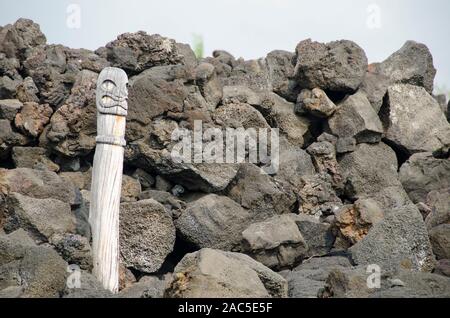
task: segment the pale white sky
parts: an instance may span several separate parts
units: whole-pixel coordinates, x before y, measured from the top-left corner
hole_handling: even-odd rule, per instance
[[[437,84],[444,85],[450,89],[450,1],[445,0],[296,0],[126,0],[0,0],[0,25],[14,22],[19,17],[30,18],[39,23],[49,42],[63,44],[69,47],[95,49],[114,39],[120,33],[144,30],[150,33],[158,33],[184,43],[192,43],[194,33],[203,36],[206,55],[210,55],[213,49],[225,49],[237,57],[241,56],[247,59],[260,57],[275,49],[294,51],[297,42],[307,38],[325,42],[340,39],[351,39],[364,48],[371,62],[381,61],[401,47],[406,40],[415,40],[426,44],[432,51],[438,73],[436,79]],[[69,28],[67,22],[68,17],[67,9],[70,4],[78,4],[80,9],[80,28],[74,29]],[[379,6],[380,28],[370,28],[366,22],[374,11],[368,12],[372,4]]]

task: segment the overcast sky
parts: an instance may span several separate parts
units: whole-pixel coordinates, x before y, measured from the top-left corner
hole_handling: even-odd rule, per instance
[[[158,33],[184,43],[192,43],[195,33],[203,37],[206,55],[210,55],[213,49],[225,49],[237,57],[252,58],[262,57],[272,50],[279,49],[294,51],[296,45],[300,40],[308,38],[324,42],[340,39],[351,39],[364,48],[371,62],[381,61],[401,47],[406,40],[412,39],[426,44],[432,52],[438,73],[436,79],[438,85],[444,85],[450,90],[450,1],[446,0],[298,0],[124,0],[0,0],[0,25],[11,23],[20,17],[30,18],[39,23],[49,42],[63,44],[69,47],[95,49],[116,38],[120,33],[144,30],[150,33]],[[80,19],[78,24],[78,11]]]

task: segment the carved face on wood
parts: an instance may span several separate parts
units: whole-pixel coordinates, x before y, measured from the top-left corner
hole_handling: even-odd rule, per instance
[[[116,68],[108,67],[103,69],[98,78],[97,83],[96,95],[97,111],[103,114],[110,114],[122,116],[126,116],[128,107],[127,103],[128,95],[127,82],[128,84],[128,78],[126,74],[123,70]]]

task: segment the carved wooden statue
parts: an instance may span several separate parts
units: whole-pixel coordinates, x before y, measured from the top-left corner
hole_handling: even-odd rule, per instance
[[[119,214],[124,152],[125,141],[124,137],[126,121],[128,92],[127,87],[128,79],[126,73],[121,69],[109,67],[102,70],[98,78],[96,94],[97,114],[97,128],[96,147],[93,165],[90,210],[90,222],[92,229],[93,243],[92,247],[94,264],[93,273],[105,288],[115,293],[118,291],[119,263]]]

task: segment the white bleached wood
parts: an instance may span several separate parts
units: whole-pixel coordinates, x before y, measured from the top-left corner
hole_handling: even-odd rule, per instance
[[[119,214],[123,164],[123,159],[125,142],[124,138],[127,110],[127,87],[128,79],[126,74],[122,69],[107,67],[100,73],[97,83],[96,97],[97,107],[97,130],[96,147],[93,166],[91,190],[90,213],[89,219],[92,228],[93,273],[102,284],[104,288],[114,293],[118,293],[119,269]]]

